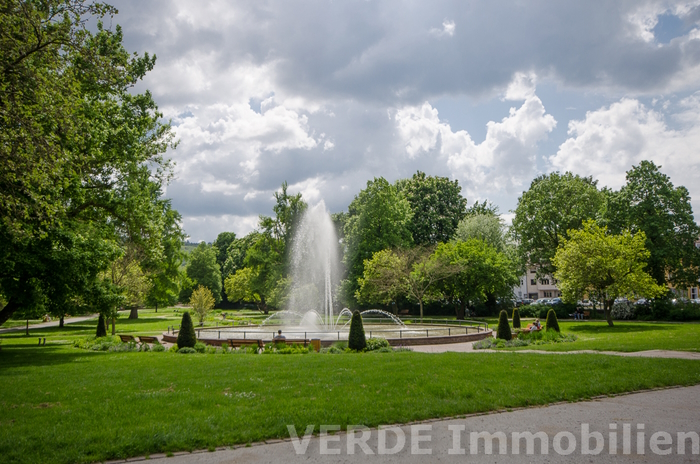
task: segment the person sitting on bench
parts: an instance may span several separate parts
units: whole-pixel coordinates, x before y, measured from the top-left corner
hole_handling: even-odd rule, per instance
[[[273,338],[273,341],[282,341],[286,340],[286,337],[283,335],[281,330],[278,330],[278,334]]]

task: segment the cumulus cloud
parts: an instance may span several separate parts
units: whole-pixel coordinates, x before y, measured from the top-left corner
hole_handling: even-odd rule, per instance
[[[662,171],[670,176],[675,185],[684,185],[689,189],[695,211],[700,210],[700,191],[697,187],[697,180],[700,176],[700,152],[696,149],[700,144],[700,94],[696,93],[682,100],[668,109],[673,110],[670,117],[679,128],[671,129],[664,113],[647,107],[635,99],[625,98],[609,106],[587,113],[585,119],[570,122],[568,128],[569,137],[549,159],[552,169],[594,176],[602,184],[616,189],[625,184],[625,172],[643,160],[651,160],[663,167]]]
[[[519,108],[511,108],[508,116],[499,121],[488,121],[485,141],[477,144],[465,130],[453,131],[449,124],[440,121],[437,110],[427,102],[420,106],[405,107],[397,111],[395,118],[399,133],[404,143],[406,153],[410,159],[426,154],[433,154],[447,165],[453,177],[459,179],[466,187],[467,193],[478,197],[503,190],[515,193],[535,173],[537,146],[556,125],[555,119],[546,112],[541,100],[534,94],[534,77],[517,74],[506,92],[506,98],[524,100]]]

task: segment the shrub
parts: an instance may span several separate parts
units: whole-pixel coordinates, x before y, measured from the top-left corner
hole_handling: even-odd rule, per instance
[[[636,318],[635,308],[628,302],[620,302],[614,304],[611,310],[611,315],[613,319],[620,320],[630,320]]]
[[[519,311],[516,307],[513,311],[512,323],[513,327],[518,329],[521,328],[521,324]]]
[[[193,348],[189,347],[182,347],[184,348],[179,348],[177,352],[181,354],[193,354],[198,352]]]
[[[177,346],[181,348],[187,347],[194,348],[197,341],[196,336],[191,317],[189,312],[184,312],[182,318],[180,330],[179,329],[177,340]]]
[[[550,329],[557,332],[560,332],[560,329],[558,323],[557,317],[555,312],[554,309],[550,309],[547,314],[546,325],[546,331],[550,331]]]
[[[155,352],[163,352],[165,351],[165,347],[163,345],[159,344],[154,344],[152,351]]]
[[[204,343],[197,341],[199,342],[196,342],[193,348],[194,348],[196,352],[201,353],[205,353],[206,349],[206,345]]]
[[[147,343],[142,343],[139,349],[139,351],[146,352],[151,351],[151,349]]]
[[[96,338],[106,337],[107,333],[107,329],[106,320],[103,314],[101,312],[99,315],[96,332]]]
[[[168,351],[175,353],[179,351],[179,348],[177,344],[173,344]]]
[[[365,333],[362,322],[362,318],[359,311],[355,310],[352,317],[351,322],[348,341],[348,348],[357,351],[361,351],[365,349],[367,344],[366,340]]]
[[[511,340],[512,336],[511,330],[509,325],[508,320],[507,314],[505,310],[502,310],[499,316],[499,319],[497,331],[497,338],[504,340]]]
[[[382,338],[370,338],[366,340],[366,346],[365,351],[371,351],[380,350],[384,348],[390,348],[390,344],[386,339]]]

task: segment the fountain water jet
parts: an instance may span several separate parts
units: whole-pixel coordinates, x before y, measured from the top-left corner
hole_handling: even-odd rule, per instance
[[[304,314],[313,311],[318,313],[322,322],[322,327],[331,330],[334,326],[333,296],[337,287],[333,283],[339,281],[339,270],[338,241],[333,223],[323,201],[314,206],[307,209],[297,227],[292,242],[291,265],[291,276],[292,284],[287,306],[289,311]],[[301,321],[315,325],[316,318],[309,316],[304,316]]]

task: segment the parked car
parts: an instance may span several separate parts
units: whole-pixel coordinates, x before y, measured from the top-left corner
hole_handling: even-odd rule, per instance
[[[553,298],[546,304],[551,305],[556,305],[563,304],[563,300],[561,298],[557,297],[558,298]]]
[[[586,300],[579,300],[577,303],[577,305],[583,307],[587,307],[592,306],[592,304],[589,300],[585,299]]]
[[[534,300],[528,298],[524,298],[523,300],[522,298],[522,305],[527,305],[532,304]]]
[[[649,301],[645,298],[640,298],[634,303],[637,305],[645,305],[649,304]]]
[[[696,299],[691,299],[690,302],[694,304],[700,304],[700,298],[694,298]]]
[[[552,298],[540,298],[535,301],[535,305],[536,304],[548,305],[551,299]]]

